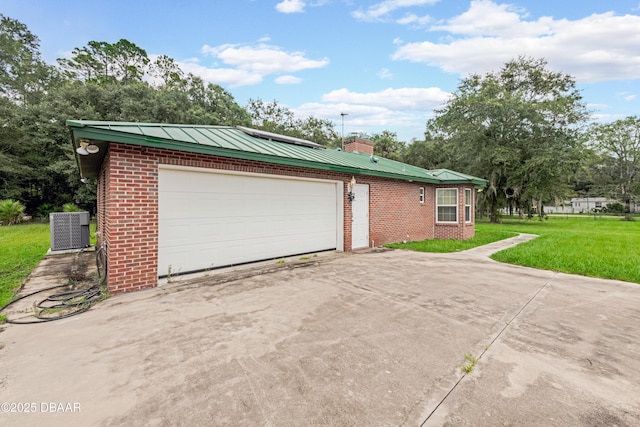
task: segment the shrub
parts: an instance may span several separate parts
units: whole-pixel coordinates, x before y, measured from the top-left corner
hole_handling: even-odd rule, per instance
[[[63,212],[80,212],[81,210],[78,206],[72,203],[67,203],[63,205]]]
[[[7,225],[12,225],[20,222],[24,214],[25,206],[18,201],[9,199],[0,201],[0,223]]]
[[[635,217],[630,214],[626,214],[623,218],[620,219],[623,221],[636,221]]]
[[[611,213],[620,214],[624,212],[625,208],[623,204],[616,202],[608,205],[603,208],[602,211],[606,213]]]
[[[44,203],[42,204],[36,208],[35,215],[38,219],[43,220],[47,220],[48,222],[48,218],[50,213],[55,211],[56,209],[52,204],[48,203]]]

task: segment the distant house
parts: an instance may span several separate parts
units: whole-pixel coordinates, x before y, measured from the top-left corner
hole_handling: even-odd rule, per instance
[[[564,201],[560,206],[544,206],[544,213],[569,213],[573,214],[578,213],[590,213],[600,211],[607,206],[614,203],[621,203],[616,200],[603,197],[586,197],[582,198],[572,198],[568,201]]]
[[[156,286],[160,277],[325,250],[350,251],[405,240],[442,239],[466,239],[474,236],[474,214],[476,190],[485,186],[486,180],[448,170],[427,170],[373,155],[373,142],[357,137],[346,139],[343,150],[326,148],[310,141],[241,127],[76,121],[66,122],[70,128],[82,179],[97,179],[97,228],[98,244],[105,247],[108,259],[107,284],[111,293],[126,292]]]

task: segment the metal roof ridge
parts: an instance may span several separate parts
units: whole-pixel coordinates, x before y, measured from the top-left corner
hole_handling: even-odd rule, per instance
[[[125,126],[144,127],[159,127],[182,128],[188,127],[191,128],[226,129],[235,129],[235,126],[225,125],[206,125],[192,124],[162,123],[140,122],[111,121],[93,120],[78,120],[68,119],[65,124],[72,126],[75,124],[79,124],[83,127],[88,126],[108,126],[111,130],[117,130],[113,128]]]

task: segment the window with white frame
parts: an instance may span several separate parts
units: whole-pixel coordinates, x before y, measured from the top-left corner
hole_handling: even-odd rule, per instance
[[[458,218],[458,189],[454,188],[441,188],[436,190],[437,222],[446,223],[456,223]]]
[[[466,190],[465,188],[465,222],[469,223],[472,222],[472,190],[467,188]]]
[[[425,192],[424,187],[420,187],[419,190],[419,200],[420,204],[424,204],[425,198]]]

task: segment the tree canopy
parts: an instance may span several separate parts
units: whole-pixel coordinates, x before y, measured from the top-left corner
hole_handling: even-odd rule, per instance
[[[394,160],[401,161],[403,160],[405,153],[405,146],[404,142],[399,141],[396,133],[386,130],[385,131],[375,134],[371,137],[371,141],[374,142],[374,153],[382,157]]]
[[[462,81],[450,100],[427,124],[426,139],[437,143],[441,152],[450,155],[449,161],[456,170],[485,178],[489,181],[483,197],[488,206],[491,219],[497,222],[499,207],[509,206],[529,211],[535,206],[540,215],[543,202],[568,196],[572,177],[579,169],[582,150],[580,131],[589,116],[571,76],[547,70],[545,60],[521,57],[505,64],[501,70],[483,75],[471,75]]]
[[[618,199],[626,204],[627,211],[631,210],[632,203],[640,200],[640,118],[636,116],[632,116],[609,123],[592,125],[588,134],[591,146],[594,150],[597,156],[594,163],[593,174],[595,185],[601,194]]]

